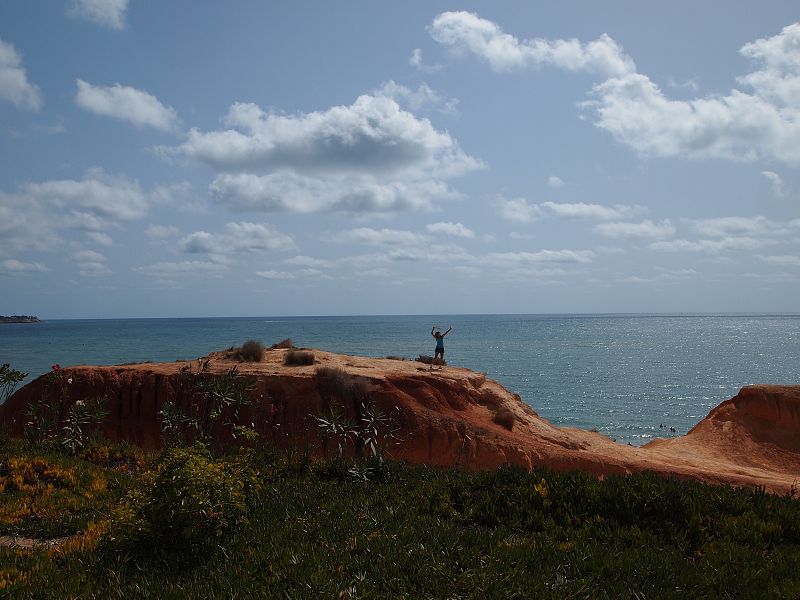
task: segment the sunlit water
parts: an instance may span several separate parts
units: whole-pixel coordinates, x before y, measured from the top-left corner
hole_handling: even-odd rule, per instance
[[[256,338],[268,345],[290,336],[296,345],[371,357],[432,355],[435,343],[429,332],[433,324],[455,328],[446,339],[447,363],[484,372],[518,394],[541,415],[557,425],[593,428],[621,443],[643,444],[653,438],[684,434],[716,405],[735,394],[742,386],[753,383],[800,384],[800,315],[462,315],[438,316],[74,320],[0,325],[0,362],[30,373],[29,379],[48,371],[51,365],[108,364],[193,358]]]

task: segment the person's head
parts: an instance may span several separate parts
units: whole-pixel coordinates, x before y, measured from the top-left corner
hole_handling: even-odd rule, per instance
[[[436,330],[434,333],[434,337],[438,338],[442,337],[442,334],[440,330]]]

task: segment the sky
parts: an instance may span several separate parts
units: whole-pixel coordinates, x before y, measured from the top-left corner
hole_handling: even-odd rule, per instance
[[[333,2],[80,0],[0,1],[0,314],[34,314],[44,318],[521,313],[797,312],[800,287],[800,16],[796,1],[668,2]]]

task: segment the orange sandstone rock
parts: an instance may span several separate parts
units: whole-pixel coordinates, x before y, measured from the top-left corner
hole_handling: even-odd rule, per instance
[[[236,366],[242,375],[254,378],[256,405],[242,414],[242,421],[282,446],[322,445],[318,428],[308,417],[321,414],[330,402],[339,400],[352,419],[359,409],[352,400],[336,398],[320,384],[317,369],[324,366],[342,369],[368,390],[371,401],[387,412],[394,412],[402,442],[388,449],[393,458],[423,464],[481,469],[512,463],[529,468],[542,465],[557,470],[579,469],[597,475],[618,474],[645,471],[708,482],[747,486],[761,485],[774,492],[785,493],[800,480],[800,386],[750,386],[716,408],[685,436],[654,441],[641,448],[618,444],[595,432],[553,426],[516,396],[483,374],[452,366],[432,370],[418,362],[348,356],[315,350],[316,364],[309,366],[283,366],[284,349],[267,350],[261,363],[238,363],[217,352],[210,356],[210,373],[220,373]],[[161,425],[158,414],[167,400],[184,407],[194,401],[181,381],[180,369],[190,363],[178,362],[107,367],[71,367],[64,371],[72,380],[63,397],[62,417],[75,400],[105,394],[109,400],[104,432],[112,440],[126,440],[150,449],[161,446]],[[0,407],[0,422],[17,435],[22,435],[28,401],[42,397],[44,382],[43,376],[22,388]],[[493,420],[501,408],[514,416],[511,430]]]

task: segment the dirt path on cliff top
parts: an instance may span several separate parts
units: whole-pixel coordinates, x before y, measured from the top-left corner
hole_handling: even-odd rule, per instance
[[[772,492],[787,493],[800,481],[800,440],[794,448],[785,440],[800,439],[800,386],[751,386],[715,409],[685,436],[656,440],[642,447],[618,444],[596,432],[557,427],[541,417],[517,396],[483,374],[459,367],[432,368],[417,361],[360,357],[314,350],[314,365],[288,366],[283,364],[286,350],[267,350],[261,363],[239,362],[220,352],[209,354],[211,372],[219,372],[235,367],[244,375],[280,378],[302,383],[313,379],[320,367],[339,368],[351,375],[370,381],[380,393],[394,395],[415,417],[415,428],[437,423],[443,435],[454,437],[441,423],[456,423],[453,427],[467,430],[474,450],[472,468],[491,468],[505,461],[529,466],[542,465],[561,470],[581,469],[598,475],[649,471],[707,482],[747,486],[764,486]],[[101,370],[127,369],[165,375],[176,374],[187,362],[147,363],[114,367],[84,367]],[[513,428],[509,430],[495,421],[501,407],[513,413]],[[404,458],[412,461],[427,462],[433,451],[430,445],[427,454],[409,449]],[[435,452],[445,452],[455,441],[449,439],[437,444]]]

